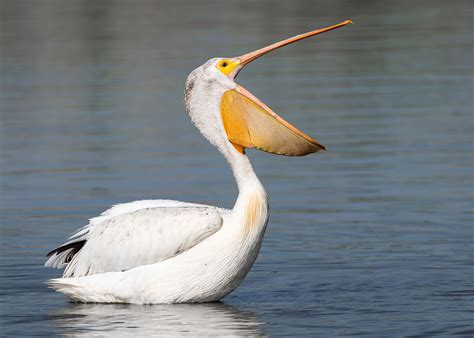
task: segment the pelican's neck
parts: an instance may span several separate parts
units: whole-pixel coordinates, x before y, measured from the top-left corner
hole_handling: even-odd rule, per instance
[[[239,153],[233,150],[224,154],[227,160],[230,165],[238,187],[239,192],[239,196],[244,195],[251,193],[261,193],[266,194],[265,190],[263,186],[257,176],[254,170],[249,158],[244,154]]]
[[[263,210],[268,208],[267,203],[266,193],[263,187],[255,173],[248,157],[244,154],[238,152],[230,142],[224,128],[221,113],[221,98],[226,91],[234,89],[236,86],[235,82],[221,75],[214,75],[215,68],[212,60],[201,67],[193,71],[187,78],[185,92],[185,107],[195,126],[200,130],[204,137],[222,153],[227,160],[231,167],[239,189],[239,196],[234,207],[234,210],[245,207],[245,202],[255,195],[259,195],[259,200],[263,200],[262,205]]]
[[[239,228],[243,230],[242,234],[245,234],[245,238],[261,238],[263,234],[268,218],[268,203],[266,191],[254,171],[249,158],[245,155],[237,152],[232,149],[232,151],[224,153],[231,167],[238,186],[239,194],[233,209],[233,213],[238,219]],[[254,234],[255,236],[248,237],[249,234]]]
[[[245,154],[241,154],[235,151],[230,153],[230,156],[226,156],[229,163],[231,167],[233,173],[240,193],[250,190],[264,190],[262,185],[255,172],[249,158]]]

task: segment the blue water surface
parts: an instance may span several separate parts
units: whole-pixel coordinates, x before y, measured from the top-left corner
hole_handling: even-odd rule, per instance
[[[242,335],[265,336],[470,336],[474,335],[473,212],[473,123],[474,55],[472,2],[466,1],[211,1],[1,1],[0,40],[0,312],[1,336],[168,336],[173,335],[204,336]],[[183,108],[183,84],[188,73],[211,57],[239,55],[287,37],[350,18],[354,21],[352,25],[274,52],[246,67],[237,80],[286,119],[328,147],[328,152],[302,158],[279,157],[256,151],[247,152],[270,196],[271,216],[259,258],[242,285],[219,304],[157,306],[72,304],[44,284],[62,272],[42,267],[47,252],[60,244],[69,234],[112,204],[140,199],[167,198],[231,207],[238,193],[226,161],[193,127]]]

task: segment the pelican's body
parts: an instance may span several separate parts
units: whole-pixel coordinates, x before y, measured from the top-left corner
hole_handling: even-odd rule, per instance
[[[50,280],[50,285],[74,301],[92,302],[150,304],[218,301],[237,287],[251,268],[259,252],[268,219],[268,206],[267,195],[243,149],[255,148],[278,154],[300,156],[316,152],[324,147],[283,120],[242,87],[235,83],[234,79],[242,67],[257,57],[281,46],[321,32],[340,27],[348,21],[324,30],[314,31],[265,48],[238,58],[225,59],[219,58],[212,59],[191,73],[186,81],[185,100],[186,110],[196,126],[202,133],[224,156],[230,164],[240,192],[232,210],[197,204],[165,200],[149,200],[117,205],[95,218],[84,228],[80,230],[62,246],[52,251],[46,265],[56,267],[66,267],[62,278]]]

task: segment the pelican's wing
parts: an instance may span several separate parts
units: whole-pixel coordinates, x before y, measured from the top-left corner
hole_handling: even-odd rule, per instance
[[[204,205],[165,200],[149,200],[117,205],[103,213],[98,217],[91,219],[89,224],[77,232],[64,244],[48,254],[49,258],[44,266],[61,268],[66,267],[63,277],[77,277],[113,271],[121,271],[130,269],[137,266],[155,263],[177,255],[189,249],[216,232],[221,228],[223,221],[221,215],[227,210]]]

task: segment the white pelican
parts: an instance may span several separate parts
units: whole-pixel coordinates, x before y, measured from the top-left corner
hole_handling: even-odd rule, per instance
[[[347,20],[336,25],[316,30],[287,39],[238,57],[228,58],[213,58],[192,72],[187,79],[185,89],[185,107],[193,122],[207,140],[219,150],[230,164],[240,192],[232,210],[205,205],[168,200],[143,200],[114,206],[97,217],[91,219],[89,224],[77,231],[66,243],[49,253],[45,266],[65,268],[62,278],[49,280],[49,285],[73,301],[86,302],[155,304],[217,301],[230,293],[241,283],[253,264],[258,254],[268,219],[268,205],[266,191],[257,177],[245,152],[245,148],[254,148],[275,154],[291,156],[303,156],[326,148],[287,122],[234,80],[241,69],[255,59],[271,51],[291,43],[347,25],[352,21]]]

